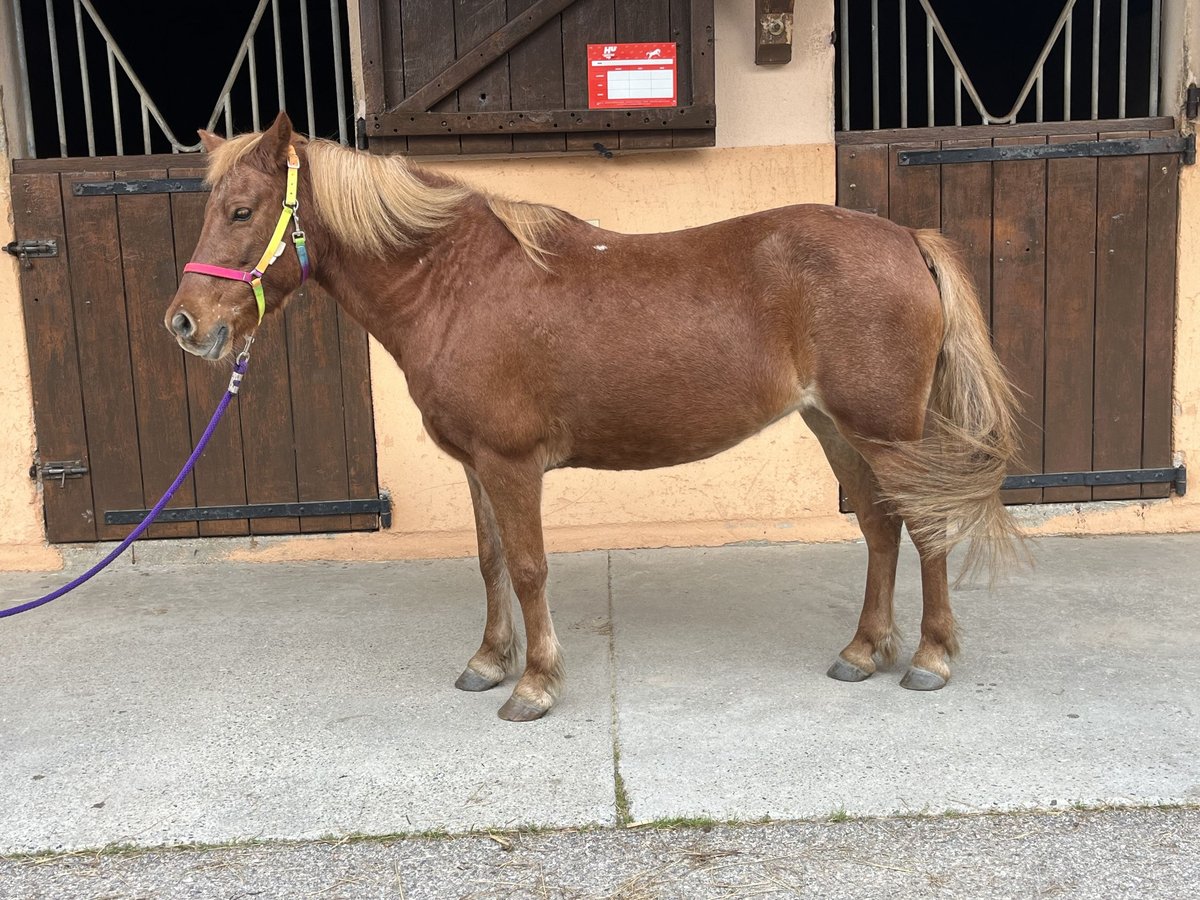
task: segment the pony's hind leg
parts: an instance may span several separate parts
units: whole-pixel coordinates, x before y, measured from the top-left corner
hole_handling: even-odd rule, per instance
[[[851,641],[841,652],[826,674],[833,679],[852,682],[864,680],[876,671],[876,658],[888,665],[895,660],[899,645],[893,611],[893,598],[901,524],[900,519],[888,511],[880,501],[878,483],[863,456],[843,438],[830,418],[815,410],[808,410],[802,416],[820,442],[833,470],[854,506],[868,549],[868,564],[863,606],[857,629]]]
[[[956,622],[951,608],[947,572],[947,552],[936,531],[913,526],[920,524],[908,516],[904,520],[920,557],[923,608],[920,641],[909,668],[901,682],[903,687],[914,690],[936,690],[944,687],[950,677],[948,660],[958,653]],[[888,445],[863,442],[858,447],[884,488],[898,479],[902,481],[904,462],[897,462],[897,453]]]
[[[950,677],[949,659],[958,653],[957,627],[950,604],[947,571],[947,556],[945,551],[935,546],[930,539],[917,536],[914,541],[920,555],[922,580],[923,606],[920,642],[909,667],[901,682],[902,687],[914,690],[936,690],[944,687]]]
[[[487,610],[484,634],[479,650],[472,657],[454,685],[461,690],[475,692],[487,690],[499,684],[516,666],[519,647],[513,624],[511,586],[499,532],[490,500],[472,471],[468,468],[466,472],[471,493],[477,532],[479,565],[485,585]]]

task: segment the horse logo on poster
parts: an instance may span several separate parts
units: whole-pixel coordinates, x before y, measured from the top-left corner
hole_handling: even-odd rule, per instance
[[[590,109],[669,107],[677,105],[676,86],[677,60],[676,43],[658,43],[588,44],[588,96]]]

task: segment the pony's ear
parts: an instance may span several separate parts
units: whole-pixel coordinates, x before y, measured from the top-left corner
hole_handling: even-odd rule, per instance
[[[274,171],[287,160],[287,149],[293,138],[293,125],[285,112],[280,111],[272,124],[263,133],[255,154],[257,163],[268,171]]]
[[[211,153],[224,143],[226,139],[200,128],[198,135],[205,151]]]

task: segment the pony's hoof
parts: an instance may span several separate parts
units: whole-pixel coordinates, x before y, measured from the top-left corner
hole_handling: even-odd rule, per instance
[[[946,678],[926,669],[910,666],[900,683],[903,688],[918,691],[932,691],[942,689],[947,683]]]
[[[499,717],[507,721],[520,722],[532,721],[541,717],[548,711],[550,707],[540,707],[514,695],[498,710]]]
[[[860,682],[870,677],[871,673],[845,660],[840,655],[827,671],[827,676],[835,680],[846,682]]]
[[[455,682],[455,687],[460,690],[471,692],[482,692],[494,687],[502,681],[502,679],[492,679],[484,677],[468,666]]]

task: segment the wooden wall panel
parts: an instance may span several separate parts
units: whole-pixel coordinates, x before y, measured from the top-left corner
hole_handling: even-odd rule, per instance
[[[288,339],[283,317],[275,314],[265,319],[258,329],[252,353],[252,364],[238,397],[241,419],[247,503],[293,502],[298,500],[295,436],[292,408]],[[249,520],[249,527],[252,534],[296,533],[301,529],[298,517],[263,517]]]
[[[988,162],[942,166],[941,213],[941,227],[944,234],[956,241],[961,249],[963,259],[979,297],[980,305],[986,321],[991,322],[992,205],[992,167]],[[991,146],[991,140],[952,140],[940,142],[943,149]]]
[[[567,108],[585,109],[588,105],[588,74],[586,66],[586,47],[588,43],[600,43],[616,40],[615,7],[613,0],[577,0],[561,14],[562,41],[564,65],[563,76],[564,103]],[[613,146],[617,145],[618,137],[610,133],[600,132],[570,132],[565,139],[566,150],[594,150],[594,144],[598,142]]]
[[[423,0],[419,3],[406,3],[401,5],[403,67],[406,90],[410,93],[416,91],[456,58],[454,20],[455,0]],[[459,154],[461,146],[458,136],[413,136],[408,139],[408,151],[415,155],[438,155]],[[432,107],[436,111],[457,111],[457,93],[452,94]]]
[[[1096,276],[1094,429],[1093,466],[1096,470],[1140,468],[1143,415],[1145,320],[1148,158],[1144,156],[1102,158],[1098,162],[1097,211],[1097,261]],[[1098,486],[1093,491],[1094,499],[1117,499],[1138,497],[1142,494],[1138,485]],[[1145,132],[1105,134],[1100,137],[1147,137]]]
[[[344,413],[337,308],[332,298],[311,281],[294,299],[286,313],[286,327],[291,371],[292,407],[295,435],[297,491],[299,499],[315,501],[337,499],[349,496]],[[350,529],[349,515],[304,517],[300,523],[302,533]]]
[[[912,228],[939,228],[941,223],[941,166],[898,166],[897,159],[899,151],[938,149],[937,142],[913,142],[889,145],[889,199],[887,217],[893,221]]]
[[[234,399],[194,470],[196,505],[243,505],[247,499],[239,399]],[[229,369],[187,354],[185,358],[188,400],[193,446],[202,434],[228,383]],[[198,241],[208,194],[202,193],[181,193],[171,195],[177,277],[182,277],[184,265],[190,260]],[[248,520],[199,522],[199,535],[204,536],[224,536],[249,534]],[[172,167],[167,175],[173,178],[201,177],[205,172],[201,167]]]
[[[1092,401],[1093,395],[1096,241],[1096,159],[1049,159],[1047,166],[1045,445],[1044,465],[1047,472],[1089,471],[1092,464]],[[1045,488],[1044,499],[1049,502],[1069,502],[1091,500],[1092,490],[1086,486]],[[1050,143],[1096,140],[1096,134],[1050,135]]]
[[[103,515],[106,510],[139,508],[142,501],[142,477],[138,444],[138,423],[134,406],[133,379],[129,348],[129,325],[125,306],[124,286],[115,197],[75,197],[71,188],[76,182],[112,179],[112,171],[86,174],[64,174],[61,180],[65,228],[71,263],[71,299],[74,310],[80,376],[87,433],[97,537],[102,540],[120,540],[130,531],[128,526],[104,526]]]
[[[565,82],[562,18],[559,14],[511,50],[509,57],[513,109],[564,109]],[[513,135],[511,148],[517,152],[561,152],[566,150],[566,135],[556,134]],[[537,0],[508,0],[509,17],[513,17],[533,4]],[[573,60],[572,66],[579,65]]]
[[[186,398],[186,377],[181,353],[163,325],[163,314],[176,286],[176,269],[169,194],[118,196],[116,202],[133,374],[133,391],[142,474],[142,495],[135,508],[151,508],[175,479],[179,469],[192,450]],[[199,534],[196,522],[153,524],[146,534],[150,537],[190,537]],[[195,505],[194,479],[189,476],[178,490],[168,507],[189,507]],[[116,179],[165,179],[166,168],[116,171]]]
[[[889,218],[889,176],[892,164],[890,148],[886,145],[871,146],[863,145],[852,147],[839,147],[837,151],[837,204],[845,208],[874,213],[883,218]]]
[[[60,181],[58,173],[15,175],[11,187],[16,238],[23,240],[44,239],[58,241],[59,257],[30,260],[20,271],[20,286],[30,364],[38,457],[41,462],[79,460],[86,466],[90,464],[83,408],[73,310],[70,300],[71,285]],[[42,484],[48,539],[53,542],[95,541],[96,532],[90,473],[80,478]]]
[[[1038,160],[993,163],[993,342],[999,357],[1019,393],[1022,409],[1019,419],[1022,445],[1021,460],[1013,474],[1041,472],[1043,464],[1045,267],[1046,165]],[[1039,502],[1041,489],[1024,489],[1005,492],[1006,503]],[[1044,137],[995,139],[995,145],[1046,142]]]
[[[458,88],[458,110],[463,111],[486,111],[511,109],[510,99],[510,75],[507,55],[503,56]],[[477,45],[507,21],[504,3],[493,0],[457,0],[454,18],[455,42],[458,56]],[[462,153],[505,153],[513,150],[513,139],[507,135],[471,135],[461,137]],[[523,0],[510,0],[508,7],[511,16],[514,4]]]

